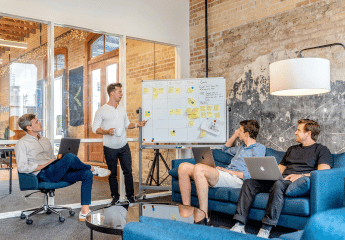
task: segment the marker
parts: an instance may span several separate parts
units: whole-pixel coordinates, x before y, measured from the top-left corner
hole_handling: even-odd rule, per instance
[[[152,118],[148,118],[150,119],[145,120],[145,124],[146,123]]]

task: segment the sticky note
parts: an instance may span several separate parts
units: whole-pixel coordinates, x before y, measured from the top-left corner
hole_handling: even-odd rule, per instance
[[[149,93],[149,88],[144,88],[144,92],[145,94]]]
[[[158,93],[159,91],[159,89],[157,88],[153,88],[153,93]]]
[[[213,108],[214,111],[219,111],[219,105],[214,105]]]
[[[193,113],[192,115],[192,119],[196,119],[199,118],[199,114],[197,114]]]
[[[212,117],[213,113],[212,115],[212,112],[207,112],[207,117]]]
[[[205,118],[206,116],[206,112],[201,112],[201,118]]]
[[[201,130],[200,136],[201,138],[206,137],[206,131],[205,130]]]
[[[153,99],[158,99],[158,93],[153,93]]]
[[[175,92],[176,94],[180,94],[181,92],[181,88],[175,88]]]
[[[170,132],[170,136],[176,136],[176,134],[175,130],[171,131]]]
[[[206,111],[206,106],[200,106],[200,111]]]
[[[186,110],[187,114],[192,114],[193,110],[192,108],[187,108]]]
[[[220,113],[218,112],[216,113],[215,114],[215,118],[220,118]]]
[[[193,93],[193,88],[189,87],[191,88],[188,88],[187,92],[189,93]]]
[[[158,90],[159,93],[164,93],[164,88],[159,88],[159,92]]]
[[[188,98],[188,104],[190,104],[192,106],[196,106],[196,102],[194,98]]]
[[[176,109],[176,115],[181,115],[181,109]]]
[[[168,93],[169,92],[170,93],[174,93],[174,89],[175,91],[174,87],[169,87]]]
[[[189,121],[189,126],[194,126],[194,120],[190,120],[192,121]]]
[[[195,107],[197,108],[193,108],[192,111],[194,113],[199,113],[199,108]]]
[[[150,111],[145,111],[145,117],[151,117],[151,115]]]
[[[212,105],[207,105],[207,111],[212,111]]]
[[[170,115],[174,115],[175,113],[175,109],[170,109],[169,111]]]

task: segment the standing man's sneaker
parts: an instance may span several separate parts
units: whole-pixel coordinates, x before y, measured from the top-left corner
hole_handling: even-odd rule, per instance
[[[136,201],[136,200],[135,196],[129,196],[131,197],[127,197],[127,199],[129,202],[130,203],[135,203]]]
[[[257,237],[259,237],[263,238],[268,239],[270,234],[270,231],[262,228],[259,230],[259,234],[258,232]]]
[[[109,176],[111,172],[110,171],[110,170],[98,167],[99,166],[95,166],[93,171],[92,172],[93,175],[100,177],[105,177]]]
[[[113,197],[112,201],[111,201],[110,205],[115,205],[119,203],[119,198],[117,197]]]
[[[88,213],[82,214],[80,210],[79,217],[79,221],[85,221],[86,219],[87,214],[91,212],[89,211]]]

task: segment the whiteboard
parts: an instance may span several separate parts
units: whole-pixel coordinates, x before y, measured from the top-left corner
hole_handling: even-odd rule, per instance
[[[142,119],[147,121],[146,126],[142,128],[142,142],[147,143],[224,143],[226,140],[226,87],[224,78],[202,78],[198,79],[162,80],[150,80],[142,81]]]

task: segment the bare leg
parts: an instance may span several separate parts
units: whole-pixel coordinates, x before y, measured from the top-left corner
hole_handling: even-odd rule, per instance
[[[84,214],[88,213],[89,211],[89,205],[82,205],[81,208],[81,213]]]
[[[194,179],[196,186],[199,203],[199,208],[205,212],[207,218],[208,210],[208,199],[209,185],[214,186],[218,182],[219,176],[218,170],[215,168],[213,168],[203,164],[196,164],[194,168]]]
[[[190,205],[191,203],[191,179],[189,178],[193,177],[193,172],[195,165],[194,165],[190,163],[181,163],[179,166],[178,170],[179,180],[179,185],[182,199],[182,203],[185,205]]]

